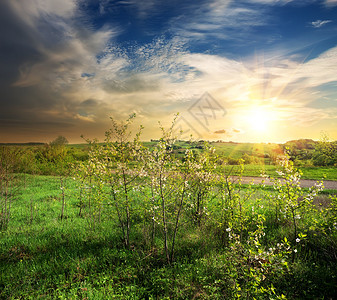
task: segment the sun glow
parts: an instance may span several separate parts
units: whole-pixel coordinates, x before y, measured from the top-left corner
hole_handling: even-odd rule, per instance
[[[244,131],[252,137],[255,136],[260,138],[262,137],[266,138],[267,137],[272,136],[279,118],[278,113],[269,105],[252,105],[241,110],[239,115],[237,116],[236,120],[241,126]]]
[[[264,132],[268,130],[270,128],[272,119],[271,118],[271,112],[270,112],[263,108],[254,108],[248,113],[247,120],[248,126],[255,131],[260,132]]]

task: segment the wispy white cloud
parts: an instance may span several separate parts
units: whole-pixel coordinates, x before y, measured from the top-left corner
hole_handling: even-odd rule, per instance
[[[327,24],[332,22],[332,20],[318,20],[314,21],[310,23],[313,26],[311,27],[318,28],[319,28]]]
[[[328,6],[336,6],[337,4],[337,0],[325,0],[325,4]]]
[[[208,39],[214,39],[240,41],[250,42],[249,36],[253,29],[258,27],[267,25],[272,19],[268,13],[269,9],[274,5],[287,2],[288,1],[275,1],[253,0],[249,3],[240,1],[222,0],[213,0],[215,1],[205,2],[195,9],[191,11],[185,12],[171,20],[171,29],[173,33],[183,37],[204,42]]]

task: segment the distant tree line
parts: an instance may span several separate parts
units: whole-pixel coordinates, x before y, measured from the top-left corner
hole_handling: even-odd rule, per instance
[[[303,165],[324,166],[337,166],[337,141],[329,141],[329,138],[324,134],[320,141],[314,141],[310,139],[303,139],[290,141],[282,145],[285,152],[289,155],[291,160],[297,165]]]

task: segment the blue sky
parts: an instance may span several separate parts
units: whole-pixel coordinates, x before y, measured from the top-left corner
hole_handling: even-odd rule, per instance
[[[169,126],[175,113],[180,112],[179,123],[184,131],[200,138],[256,142],[281,142],[298,138],[319,139],[323,131],[333,139],[337,138],[337,0],[198,0],[194,1],[130,0],[113,1],[109,0],[86,1],[70,0],[5,0],[0,2],[0,63],[0,142],[49,141],[59,135],[64,135],[72,142],[81,142],[80,135],[102,138],[109,125],[109,116],[122,120],[134,112],[138,115],[136,123],[145,125],[144,139],[157,138],[159,134],[157,121]]]

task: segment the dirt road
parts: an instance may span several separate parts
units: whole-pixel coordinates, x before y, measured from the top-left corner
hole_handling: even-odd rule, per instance
[[[242,177],[242,183],[244,184],[248,184],[252,182],[253,180],[254,184],[260,184],[262,181],[264,179],[266,185],[270,185],[274,184],[267,178],[268,179],[261,178],[263,177]],[[318,182],[315,180],[301,179],[300,181],[301,187],[308,188],[314,185]],[[324,182],[324,189],[332,189],[337,190],[337,181],[327,180],[325,181]],[[235,176],[231,176],[231,177],[233,181],[237,181],[238,179],[239,178]]]

